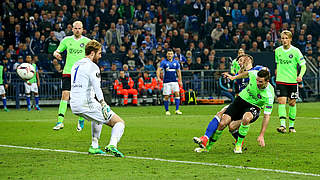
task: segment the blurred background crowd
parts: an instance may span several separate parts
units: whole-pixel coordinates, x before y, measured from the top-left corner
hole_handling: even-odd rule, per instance
[[[166,49],[173,48],[175,53],[175,58],[180,61],[184,70],[200,70],[205,69],[212,70],[228,68],[229,64],[224,57],[215,58],[215,49],[244,49],[248,52],[274,51],[280,44],[280,31],[287,29],[293,33],[293,45],[297,47],[313,62],[315,66],[319,66],[320,58],[320,1],[310,0],[301,1],[293,0],[273,0],[267,1],[255,0],[158,0],[106,0],[102,1],[88,0],[6,0],[1,4],[0,23],[0,58],[7,72],[13,72],[18,64],[22,63],[27,55],[32,55],[42,72],[55,72],[55,76],[59,76],[64,66],[64,61],[58,61],[52,55],[58,46],[60,41],[66,36],[72,35],[72,23],[78,19],[84,23],[84,36],[97,40],[103,44],[103,55],[99,64],[102,71],[114,71],[128,68],[129,71],[138,71],[143,70],[154,71],[165,56]]]

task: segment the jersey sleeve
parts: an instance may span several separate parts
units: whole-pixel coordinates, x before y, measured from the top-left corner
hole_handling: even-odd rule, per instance
[[[300,66],[306,64],[306,62],[303,55],[299,49],[297,49],[296,52],[296,58],[297,62]]]
[[[62,52],[68,47],[66,46],[67,42],[66,44],[67,39],[65,38],[63,39],[62,39],[57,49],[59,52]]]
[[[275,62],[277,65],[278,61],[278,54],[277,56],[278,52],[277,54],[278,50],[277,48],[275,51]]]
[[[161,69],[165,69],[165,65],[164,61],[161,61],[160,66]]]
[[[274,93],[274,89],[272,88],[270,88],[267,93],[268,97],[268,99],[267,97],[264,105],[264,114],[271,114],[273,109],[274,97],[275,97]],[[271,86],[271,84],[268,85]]]
[[[92,85],[97,98],[99,102],[104,99],[102,89],[101,91],[100,77],[101,79],[100,71],[98,67],[92,67],[92,71],[90,71],[90,76],[89,74],[90,81]]]
[[[177,60],[177,70],[180,70],[181,69],[180,64]]]

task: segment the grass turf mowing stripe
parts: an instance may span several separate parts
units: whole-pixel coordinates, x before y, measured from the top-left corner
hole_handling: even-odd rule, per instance
[[[290,171],[281,170],[273,169],[257,168],[253,167],[235,166],[231,165],[226,165],[214,163],[196,162],[190,161],[170,160],[158,158],[141,157],[131,156],[126,156],[124,157],[134,159],[151,160],[165,162],[175,163],[190,164],[202,165],[211,166],[222,167],[227,168],[244,169],[260,171],[277,172],[277,173],[290,174],[299,175],[320,177],[320,174],[306,173],[302,172]],[[21,149],[25,149],[41,151],[63,152],[65,153],[84,154],[88,154],[87,152],[83,152],[68,150],[49,149],[41,148],[25,147],[21,146],[5,145],[0,145],[0,147],[13,148]],[[114,156],[112,155],[104,154],[100,156]]]

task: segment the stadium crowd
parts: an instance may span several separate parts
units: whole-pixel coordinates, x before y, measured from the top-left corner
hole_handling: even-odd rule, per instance
[[[13,72],[17,66],[24,61],[27,55],[31,55],[36,61],[41,72],[56,72],[53,76],[57,77],[61,74],[65,61],[59,61],[52,56],[62,39],[66,36],[72,35],[72,23],[77,20],[83,21],[84,36],[95,39],[103,44],[102,50],[103,54],[99,64],[102,71],[137,71],[146,70],[151,72],[156,70],[160,63],[165,57],[167,48],[174,48],[175,58],[181,62],[182,70],[215,70],[228,68],[229,62],[224,58],[215,58],[215,49],[244,49],[248,52],[274,51],[280,44],[280,32],[286,29],[291,31],[293,35],[293,45],[297,47],[313,62],[315,66],[319,66],[320,60],[320,1],[310,0],[301,1],[293,0],[273,0],[267,1],[255,0],[179,0],[106,0],[102,1],[90,0],[74,0],[70,1],[64,0],[6,0],[1,4],[0,23],[0,57],[6,72]],[[149,75],[154,76],[154,72]]]

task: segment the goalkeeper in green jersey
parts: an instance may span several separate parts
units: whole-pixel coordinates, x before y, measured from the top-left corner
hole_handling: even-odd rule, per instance
[[[245,54],[245,52],[241,47],[238,51],[238,55],[237,58],[233,60],[231,66],[230,73],[233,75],[237,74],[241,68],[241,67],[238,61],[239,58],[238,57],[240,57],[240,56]]]
[[[296,116],[296,100],[299,96],[298,91],[298,87],[297,83],[302,81],[302,78],[306,70],[306,63],[304,58],[302,54],[299,49],[291,45],[292,39],[292,32],[285,30],[281,34],[281,38],[282,46],[278,47],[275,51],[276,71],[276,93],[278,100],[279,105],[278,112],[279,117],[280,121],[280,127],[276,130],[281,133],[286,133],[286,116],[287,118],[286,109],[286,103],[288,97],[289,111],[289,132],[295,133],[296,131],[294,127],[294,124]],[[301,65],[301,70],[299,76],[297,67],[299,63],[300,67]]]
[[[63,124],[65,113],[67,109],[67,106],[70,95],[71,85],[71,69],[74,64],[79,60],[85,57],[85,48],[86,44],[91,40],[83,36],[82,35],[83,29],[83,25],[81,21],[74,21],[72,30],[74,35],[65,37],[60,43],[57,49],[53,54],[58,60],[62,60],[61,53],[67,49],[67,55],[65,64],[62,75],[62,97],[60,102],[58,116],[58,120],[57,124],[52,128],[55,130],[59,130],[63,128],[65,124]],[[84,119],[80,116],[77,128],[78,132],[82,130],[84,126]]]
[[[235,147],[234,152],[237,153],[242,153],[242,145],[243,141],[249,130],[250,124],[254,122],[260,114],[260,110],[264,108],[264,117],[262,122],[262,126],[257,140],[261,146],[265,146],[264,135],[270,119],[270,115],[272,111],[274,99],[274,91],[273,86],[269,83],[270,77],[270,73],[266,68],[262,68],[260,71],[254,70],[245,72],[240,74],[236,76],[227,76],[231,80],[244,78],[249,77],[249,82],[246,88],[240,92],[239,96],[228,106],[226,110],[223,114],[217,130],[215,131],[210,140],[211,147],[220,137],[222,133],[226,126],[239,119],[242,121],[239,128],[238,137]]]

